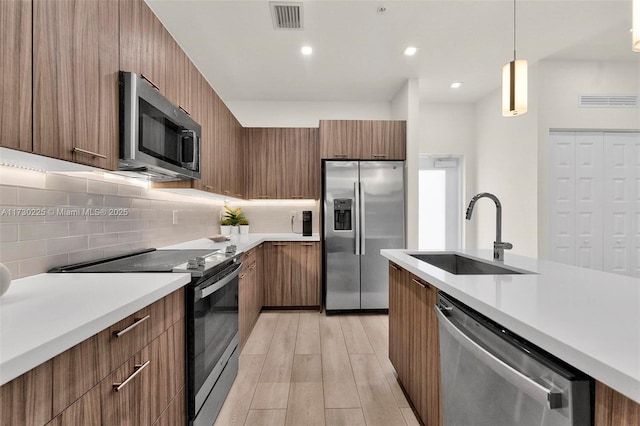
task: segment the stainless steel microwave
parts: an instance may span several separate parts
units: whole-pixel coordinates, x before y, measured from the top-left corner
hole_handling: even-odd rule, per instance
[[[183,110],[169,101],[148,81],[131,72],[121,72],[119,81],[120,97],[120,146],[119,171],[124,174],[145,175],[152,181],[171,181],[200,179],[201,175],[201,126]]]

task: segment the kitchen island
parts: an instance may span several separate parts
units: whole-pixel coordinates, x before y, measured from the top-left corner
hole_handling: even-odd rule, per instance
[[[493,262],[491,250],[466,250],[458,252],[469,257],[530,272],[526,274],[488,275],[455,275],[411,256],[420,252],[408,250],[381,250],[382,256],[439,290],[446,293],[503,326],[618,392],[636,403],[640,403],[640,282],[633,278],[505,253],[505,262]]]

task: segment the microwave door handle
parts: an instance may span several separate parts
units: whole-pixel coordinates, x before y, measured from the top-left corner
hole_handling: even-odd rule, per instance
[[[184,137],[180,139],[180,151],[179,156],[180,156],[179,160],[181,164],[186,165],[192,170],[194,170],[196,166],[196,160],[199,155],[199,140],[197,135],[194,130],[184,129],[182,131],[183,135],[190,135],[193,141],[193,151],[192,149],[193,154],[192,158],[187,162],[183,157],[183,151]]]

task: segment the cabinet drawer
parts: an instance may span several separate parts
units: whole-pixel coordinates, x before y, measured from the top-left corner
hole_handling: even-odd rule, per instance
[[[243,254],[241,259],[242,265],[243,263],[243,268],[248,268],[256,262],[256,253],[257,247],[253,247],[253,248],[244,253]]]
[[[109,371],[115,369],[148,344],[165,330],[165,299],[163,298],[116,323],[103,332],[99,333],[99,350],[100,362],[109,366]]]
[[[102,425],[150,425],[150,404],[151,362],[149,348],[145,348],[136,354],[101,382],[101,393]]]

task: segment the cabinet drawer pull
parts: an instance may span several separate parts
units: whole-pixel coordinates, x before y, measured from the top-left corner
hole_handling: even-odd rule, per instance
[[[153,88],[159,91],[160,91],[159,85],[158,87],[152,80],[151,80],[146,76],[143,74],[141,74],[141,78],[148,82]]]
[[[230,190],[223,190],[223,193],[226,194],[230,194]]]
[[[75,152],[90,155],[94,157],[102,158],[103,159],[107,159],[107,156],[101,154],[86,150],[76,147],[74,147],[73,150],[73,152]]]
[[[413,283],[414,282],[423,288],[427,289],[427,285],[425,285],[425,284],[421,282],[416,279],[412,279]]]
[[[235,194],[237,198],[242,198],[244,197],[243,194],[239,194],[237,193]]]
[[[301,243],[302,246],[314,246],[314,243]]]
[[[333,154],[334,157],[341,158],[346,158],[347,156],[347,154]]]
[[[305,198],[301,195],[295,195],[290,198],[294,199],[301,199]]]
[[[387,154],[374,154],[373,157],[376,158],[387,158]]]
[[[142,323],[150,318],[150,315],[146,315],[145,317],[141,318],[136,318],[132,324],[124,329],[119,331],[114,331],[113,334],[116,338],[118,338],[130,331],[141,324]]]
[[[390,263],[390,268],[391,266],[394,270],[398,271],[402,268],[400,268],[394,264]]]
[[[132,380],[144,369],[150,364],[150,359],[143,364],[135,364],[134,367],[134,372],[126,379],[123,382],[119,383],[113,383],[113,387],[115,392],[118,392],[124,387]]]
[[[254,269],[256,268],[256,264],[254,263],[250,265],[249,268],[250,269]]]
[[[246,273],[242,274],[240,274],[239,277],[239,279],[244,279],[246,275]]]
[[[260,199],[268,199],[271,197],[268,195],[261,195],[257,197]]]
[[[251,257],[249,256],[253,255],[254,250],[252,249],[248,251],[245,254],[246,257]]]
[[[183,107],[184,106],[179,105],[178,107],[185,113],[190,116],[191,116],[190,112]]]
[[[214,188],[213,186],[209,185],[205,185],[205,188],[209,190],[213,190]]]

